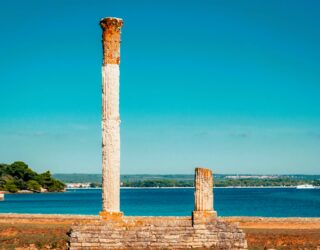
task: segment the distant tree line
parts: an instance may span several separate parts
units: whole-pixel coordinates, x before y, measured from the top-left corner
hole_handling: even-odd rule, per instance
[[[275,178],[271,179],[226,179],[215,182],[215,186],[218,187],[251,187],[249,186],[257,187],[261,186],[264,187],[285,186],[283,187],[295,186],[303,184],[311,184],[315,186],[320,186],[320,180],[300,180],[288,178]]]
[[[55,192],[64,190],[65,186],[62,182],[52,177],[50,171],[47,171],[43,173],[39,174],[34,171],[30,168],[29,168],[27,164],[21,161],[18,161],[11,164],[0,164],[0,190],[9,192],[14,193],[20,190],[27,190],[35,192],[40,192],[44,190],[50,192]]]
[[[298,180],[287,178],[277,178],[273,179],[221,179],[214,182],[214,186],[217,187],[268,187],[285,186],[283,187],[295,186],[303,184],[311,184],[315,186],[320,186],[320,180]],[[171,180],[139,180],[135,181],[122,181],[122,186],[125,187],[194,187],[194,182],[190,180],[189,181]]]
[[[286,187],[295,186],[305,184],[310,184],[316,186],[320,186],[320,180],[299,180],[287,178],[262,179],[249,179],[243,178],[245,179],[221,179],[214,181],[214,186],[217,187],[275,187],[279,186]],[[176,180],[160,179],[156,180],[152,179],[150,180],[144,179],[146,180],[121,180],[121,187],[193,187],[194,185],[193,180]],[[89,187],[94,188],[100,187],[102,186],[101,182],[91,182]]]
[[[139,181],[123,181],[122,184],[123,187],[193,187],[193,181],[188,181],[170,180],[143,180]]]
[[[273,176],[270,178],[243,178],[232,175],[236,178],[227,178],[231,175],[219,174],[214,174],[214,180],[215,186],[249,186],[253,185],[266,186],[276,186],[280,185],[285,186],[289,184],[290,185],[309,184],[318,185],[320,179],[320,175],[283,175]],[[176,182],[169,182],[172,184],[179,186],[181,186],[180,182],[185,183],[187,187],[193,184],[194,175],[168,175],[140,174],[138,175],[121,175],[121,181],[125,186],[130,185],[145,185],[140,182],[145,181],[149,185],[151,181],[155,184],[163,185],[167,185],[167,183],[163,183],[163,181],[170,181],[174,180]],[[92,183],[93,186],[97,187],[101,186],[102,176],[101,174],[54,174],[53,177],[65,183]]]

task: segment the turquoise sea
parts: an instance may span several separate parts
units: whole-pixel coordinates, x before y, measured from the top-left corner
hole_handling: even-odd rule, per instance
[[[214,207],[220,216],[255,216],[278,217],[320,217],[320,189],[310,189],[306,190],[290,188],[214,188]],[[35,213],[58,214],[76,214],[97,215],[101,209],[101,189],[78,189],[60,193],[24,194],[10,194],[5,196],[5,201],[0,201],[0,213]],[[190,215],[193,208],[193,194],[194,190],[191,188],[155,188],[133,189],[121,189],[121,210],[127,215],[153,215],[157,216],[162,215]]]

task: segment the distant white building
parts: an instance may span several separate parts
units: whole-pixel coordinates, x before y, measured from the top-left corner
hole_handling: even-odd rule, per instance
[[[90,188],[90,183],[66,183],[66,188],[72,189],[73,188]]]
[[[229,176],[224,177],[227,179],[274,179],[279,177],[280,176],[270,175],[231,175]]]

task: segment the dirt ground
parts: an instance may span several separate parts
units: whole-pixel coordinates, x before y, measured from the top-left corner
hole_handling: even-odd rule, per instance
[[[320,218],[274,218],[252,217],[226,217],[225,220],[231,222],[239,223],[239,226],[245,231],[249,249],[296,249],[313,249],[320,250]]]
[[[63,249],[67,249],[68,233],[72,224],[78,221],[90,221],[98,218],[94,216],[68,216],[54,215],[50,216],[46,215],[9,215],[2,214],[0,217],[0,249]],[[276,249],[282,250],[289,249],[311,249],[320,250],[320,218],[284,218],[286,219],[251,217],[224,217],[223,219],[229,222],[239,223],[239,226],[245,231],[249,249],[255,250]]]

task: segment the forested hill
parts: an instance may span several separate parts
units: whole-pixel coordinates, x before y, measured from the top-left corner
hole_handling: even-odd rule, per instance
[[[30,168],[29,168],[27,164],[21,161],[18,161],[11,164],[0,164],[0,190],[9,192],[14,193],[22,190],[26,190],[34,192],[56,192],[63,191],[65,187],[64,183],[52,177],[50,170],[43,173],[39,174],[34,171]]]

